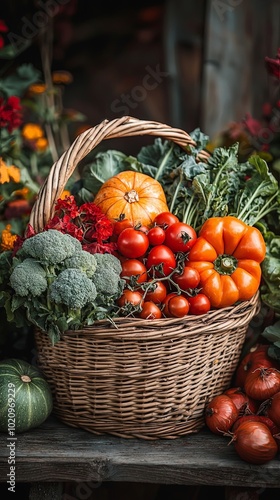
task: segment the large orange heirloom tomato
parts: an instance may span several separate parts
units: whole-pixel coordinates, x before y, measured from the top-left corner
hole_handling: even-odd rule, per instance
[[[94,202],[96,206],[97,204],[106,216],[113,221],[119,218],[121,214],[124,214],[126,219],[130,220],[134,224],[151,225],[157,215],[163,212],[169,212],[164,191],[160,183],[153,178],[145,174],[133,171],[123,171],[105,181],[96,195]]]
[[[239,219],[232,216],[224,217],[214,217],[207,220],[202,226],[197,239],[194,245],[189,252],[187,265],[198,270],[200,274],[200,283],[204,294],[208,296],[213,308],[220,308],[232,305],[238,301],[249,300],[257,291],[260,285],[261,277],[261,268],[260,263],[265,259],[266,247],[262,234],[257,228],[247,225]]]

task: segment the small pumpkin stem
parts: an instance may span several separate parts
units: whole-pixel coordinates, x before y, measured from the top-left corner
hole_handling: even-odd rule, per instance
[[[31,382],[31,378],[27,375],[22,375],[21,378],[22,381],[25,382]]]
[[[140,201],[139,200],[139,196],[137,191],[132,189],[128,192],[125,193],[124,198],[128,203],[132,203]]]

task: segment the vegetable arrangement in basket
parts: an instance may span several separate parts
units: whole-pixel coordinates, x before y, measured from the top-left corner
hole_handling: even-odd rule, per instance
[[[17,238],[12,252],[3,252],[0,257],[0,264],[3,270],[1,301],[6,309],[8,319],[22,325],[27,321],[49,334],[54,344],[67,329],[78,329],[106,317],[112,322],[114,317],[131,315],[145,319],[172,317],[206,313],[211,309],[223,308],[251,299],[260,287],[262,275],[261,266],[266,254],[265,234],[272,228],[269,214],[279,210],[279,186],[262,159],[251,158],[245,165],[239,165],[237,159],[237,147],[216,150],[211,158],[203,151],[208,138],[196,130],[192,137],[182,131],[158,124],[143,122],[124,116],[117,124],[122,134],[135,135],[122,128],[128,125],[153,135],[160,133],[169,138],[164,142],[156,137],[154,145],[142,149],[137,158],[127,157],[115,151],[97,154],[94,162],[86,167],[83,179],[70,197],[60,201],[59,193],[70,174],[65,155],[52,167],[57,189],[51,189],[52,204],[41,208],[40,201],[46,204],[48,183],[43,186],[31,214],[30,222],[24,238]],[[103,134],[105,138],[118,136],[105,122]],[[85,148],[79,148],[77,162],[86,154]],[[63,173],[57,180],[54,169],[61,169]],[[92,130],[82,133],[85,143]],[[262,222],[258,230],[257,221]]]

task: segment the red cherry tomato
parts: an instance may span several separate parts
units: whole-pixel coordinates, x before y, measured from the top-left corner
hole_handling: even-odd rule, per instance
[[[128,227],[133,227],[133,223],[128,219],[119,217],[121,218],[117,219],[113,226],[113,235],[118,236],[123,230],[124,229]]]
[[[131,279],[130,279],[133,275],[135,278],[135,283],[142,283],[148,280],[147,270],[145,266],[142,262],[137,259],[128,259],[122,262],[122,271],[120,275],[121,278],[125,279],[127,283],[131,283]]]
[[[147,258],[146,266],[151,277],[159,277],[168,276],[176,267],[176,259],[174,254],[170,248],[165,245],[159,245],[152,248],[149,252]]]
[[[167,294],[167,290],[166,287],[162,281],[158,281],[154,283],[153,288],[151,288],[151,290],[146,293],[145,300],[149,301],[153,301],[154,303],[158,304],[163,302]]]
[[[187,299],[183,296],[181,295],[177,295],[175,296],[170,298],[168,302],[168,309],[171,316],[178,317],[182,317],[188,314],[189,310],[189,303]]]
[[[185,266],[182,273],[181,274],[177,273],[173,273],[175,274],[172,276],[173,281],[177,284],[178,284],[181,290],[185,291],[189,289],[194,289],[198,287],[200,280],[200,275],[197,269]]]
[[[163,228],[159,226],[154,226],[149,230],[147,234],[149,239],[150,245],[153,246],[159,245],[163,244],[163,243],[165,239],[165,232]]]
[[[162,212],[155,217],[154,222],[155,225],[163,227],[165,229],[172,224],[179,221],[178,217],[170,212]]]
[[[163,306],[162,311],[165,317],[171,317],[171,313],[170,313],[168,305],[171,298],[176,297],[178,294],[174,292],[170,292],[165,298],[163,301]]]
[[[198,295],[192,297],[188,297],[189,305],[189,312],[190,314],[199,315],[207,313],[210,309],[211,305],[210,301],[206,295],[201,293],[196,294]]]
[[[171,225],[166,229],[165,234],[165,244],[174,252],[188,252],[194,244],[197,238],[196,230],[191,226],[182,222],[178,222]]]
[[[162,317],[162,313],[160,309],[154,302],[150,301],[145,301],[142,306],[142,311],[141,311],[139,316],[144,319],[158,319]]]
[[[137,258],[143,256],[147,250],[149,246],[149,241],[148,237],[144,232],[128,227],[123,230],[119,235],[117,241],[117,248],[120,253],[126,257],[131,258]]]
[[[120,297],[117,302],[118,306],[123,307],[127,304],[132,304],[133,306],[137,306],[141,305],[143,301],[143,297],[141,293],[137,291],[132,291],[128,289],[125,289]]]

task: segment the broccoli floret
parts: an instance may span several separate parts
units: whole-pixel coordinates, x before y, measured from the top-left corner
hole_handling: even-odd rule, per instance
[[[10,276],[10,284],[17,294],[23,297],[27,296],[30,294],[34,297],[41,295],[47,288],[48,285],[45,271],[39,263],[33,259],[27,258],[22,262],[17,265],[12,272]]]
[[[82,251],[68,258],[64,261],[64,266],[67,268],[72,268],[79,269],[85,273],[89,278],[92,277],[97,267],[97,262],[94,255],[86,251],[82,250]]]
[[[89,303],[93,303],[97,295],[96,287],[95,286],[91,279],[89,279],[85,273],[78,269],[69,268],[62,271],[49,287],[50,296],[50,300],[58,304],[63,304],[67,306],[71,309],[81,309]]]
[[[49,265],[54,265],[62,262],[73,255],[82,251],[82,245],[77,239],[67,234],[61,232],[54,229],[51,229],[37,234],[25,240],[22,246],[22,250],[24,251],[25,255],[30,256],[42,263]]]
[[[118,275],[120,274],[122,270],[122,266],[120,261],[118,258],[111,254],[107,253],[102,254],[100,253],[95,253],[94,255],[97,262],[98,268],[100,267],[104,267],[110,269],[116,273]]]
[[[121,293],[123,289],[125,281],[115,272],[114,272],[112,268],[106,268],[98,267],[95,272],[92,278],[91,278],[96,287],[97,293],[107,296],[114,296],[117,298]]]

